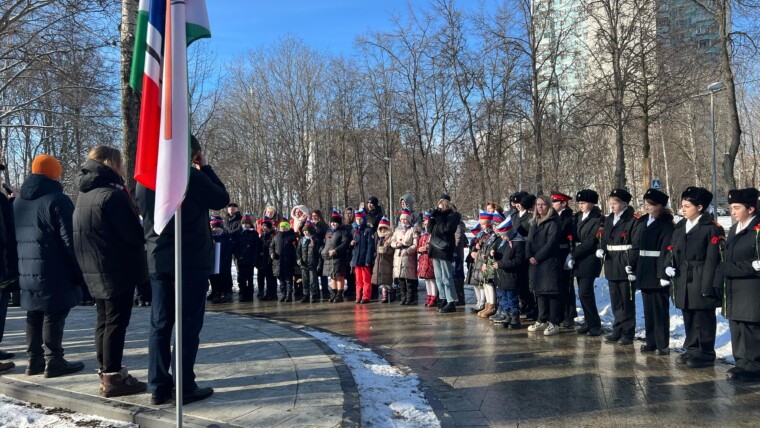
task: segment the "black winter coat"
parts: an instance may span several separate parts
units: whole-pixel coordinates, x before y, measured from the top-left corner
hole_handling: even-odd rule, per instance
[[[295,233],[291,228],[284,232],[278,232],[274,237],[270,245],[270,254],[273,260],[273,275],[279,278],[289,278],[294,275],[296,266],[296,253],[297,237]]]
[[[673,292],[676,307],[680,309],[710,309],[718,307],[720,303],[720,291],[713,288],[717,268],[720,262],[720,240],[724,235],[722,227],[714,223],[711,215],[704,212],[699,219],[697,224],[686,234],[686,219],[682,219],[675,227],[672,237],[672,251],[668,253],[666,265],[676,268],[676,276],[670,281],[674,288]]]
[[[260,234],[260,244],[258,253],[258,257],[256,260],[256,269],[264,269],[271,268],[273,263],[270,254],[270,249],[272,241],[275,235],[275,232],[265,233],[263,231],[261,236]]]
[[[563,265],[567,256],[571,251],[571,242],[569,238],[573,235],[574,222],[575,218],[571,209],[567,208],[558,214],[559,220],[559,241],[560,257]]]
[[[366,218],[367,222],[367,226],[376,230],[379,222],[384,215],[383,209],[379,206],[375,206],[374,210],[366,210],[367,216]]]
[[[518,290],[521,275],[527,265],[527,261],[525,251],[526,242],[522,239],[509,241],[498,238],[492,247],[495,253],[494,258],[497,261],[499,269],[495,271],[494,285],[499,288],[505,290]]]
[[[429,244],[428,256],[432,259],[437,259],[449,261],[453,261],[457,249],[455,237],[461,218],[459,213],[452,210],[443,211],[436,209],[431,214],[428,224],[427,229],[431,236],[430,238],[431,242],[437,239],[443,240],[446,244],[445,248],[441,250]]]
[[[7,198],[4,194],[0,194],[0,212],[3,218],[3,229],[4,245],[2,250],[0,250],[1,264],[5,262],[6,269],[2,276],[3,281],[16,279],[12,285],[8,285],[8,290],[19,292],[18,283],[18,253],[15,228],[15,222],[13,212],[12,201]]]
[[[239,247],[239,241],[242,229],[242,215],[238,210],[234,215],[230,216],[225,215],[225,228],[228,232],[233,243],[233,253],[235,258],[239,258],[240,254],[237,252]]]
[[[238,261],[238,263],[250,265],[257,265],[261,250],[261,241],[258,233],[255,228],[245,229],[247,228],[241,228],[234,253]]]
[[[564,259],[560,261],[559,240],[559,217],[556,212],[539,224],[532,224],[528,236],[526,250],[526,259],[534,258],[538,261],[538,265],[530,265],[529,272],[531,289],[537,294],[558,294],[560,289],[560,281]]]
[[[74,246],[75,254],[85,282],[92,296],[97,299],[108,299],[134,292],[135,287],[148,281],[148,275],[143,230],[135,207],[129,195],[124,188],[123,179],[112,169],[94,160],[87,160],[78,175],[79,194],[73,216]]]
[[[21,307],[28,311],[58,311],[67,310],[78,304],[82,296],[82,277],[74,252],[72,219],[74,206],[70,199],[65,195],[61,184],[40,174],[32,174],[25,181],[20,191],[20,197],[15,200],[13,204],[18,251],[18,265],[21,294]]]
[[[351,267],[370,267],[374,265],[375,253],[375,247],[374,228],[364,225],[357,229],[354,229],[352,258],[350,263]]]
[[[575,220],[573,224],[573,246],[572,255],[575,264],[573,274],[576,278],[598,278],[601,272],[602,260],[596,257],[596,251],[599,247],[599,238],[597,237],[599,230],[603,227],[604,217],[598,207],[593,207],[589,213],[585,220],[583,220],[583,213],[578,211],[575,215]]]
[[[229,194],[211,167],[207,165],[198,170],[191,167],[187,190],[182,205],[182,267],[184,271],[208,275],[214,271],[214,251],[209,224],[209,210],[218,210],[226,207],[229,202]],[[160,236],[154,232],[154,218],[155,192],[138,183],[136,190],[136,197],[139,209],[143,219],[143,228],[147,246],[149,272],[174,276],[175,245],[174,218],[166,225]]]
[[[760,215],[756,215],[747,227],[737,234],[737,224],[733,225],[729,231],[724,254],[724,261],[718,268],[714,288],[723,290],[724,284],[725,308],[724,315],[733,321],[752,322],[760,322],[760,273],[754,270],[751,263],[758,258],[758,234],[754,229],[760,222]]]
[[[605,251],[604,264],[604,269],[605,275],[608,280],[619,281],[628,281],[628,275],[625,270],[625,267],[631,264],[631,258],[635,256],[631,250],[632,246],[631,242],[632,236],[632,232],[636,219],[633,208],[628,206],[621,215],[619,221],[613,225],[614,218],[613,214],[608,215],[604,222],[604,228],[601,240],[601,249]],[[619,250],[615,247],[630,247],[626,250]]]
[[[674,227],[673,216],[667,213],[662,213],[651,225],[647,226],[650,217],[648,213],[636,220],[634,228],[632,242],[633,247],[631,251],[637,256],[631,258],[631,265],[635,273],[636,279],[635,284],[637,289],[661,289],[660,279],[670,280],[664,273],[666,259]]]
[[[521,217],[519,212],[515,213],[512,218],[513,226],[523,237],[527,237],[529,233],[530,226],[531,226],[533,217],[531,212],[525,211]]]
[[[233,255],[234,244],[230,234],[226,229],[222,229],[220,234],[212,233],[212,239],[215,245],[218,243],[220,247],[220,253],[219,274],[230,273],[231,266]]]
[[[345,277],[348,269],[349,260],[350,236],[344,227],[340,227],[336,229],[327,231],[324,245],[321,254],[323,261],[323,269],[322,274],[331,278],[340,277]],[[333,256],[328,255],[330,250],[335,250],[337,253]]]
[[[304,237],[299,239],[296,251],[297,255],[297,264],[302,268],[300,269],[310,271],[313,270],[317,270],[321,263],[321,258],[320,254],[323,244],[320,238],[316,234],[310,238]]]

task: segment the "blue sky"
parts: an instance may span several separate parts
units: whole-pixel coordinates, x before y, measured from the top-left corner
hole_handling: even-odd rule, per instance
[[[250,49],[272,45],[285,35],[292,34],[304,40],[306,44],[319,50],[335,54],[351,54],[355,36],[364,34],[368,31],[387,31],[393,28],[391,20],[392,14],[406,16],[408,0],[206,0],[211,27],[212,37],[209,41],[210,48],[217,53],[219,60],[224,63]],[[415,9],[427,7],[430,3],[426,0],[412,0]],[[475,9],[478,5],[478,0],[463,0],[461,4]]]

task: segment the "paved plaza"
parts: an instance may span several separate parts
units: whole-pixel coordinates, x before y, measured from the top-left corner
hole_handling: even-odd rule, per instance
[[[554,337],[504,329],[464,311],[442,316],[433,309],[374,303],[368,305],[317,303],[256,302],[209,305],[197,363],[198,383],[216,389],[212,399],[185,406],[188,426],[355,426],[360,424],[359,397],[354,379],[339,355],[301,329],[307,326],[355,338],[407,372],[416,373],[422,380],[421,388],[443,426],[757,426],[760,419],[760,386],[727,381],[724,374],[730,366],[723,363],[707,369],[691,369],[675,364],[676,351],[668,357],[639,353],[640,342],[628,347],[606,344],[599,338],[579,336],[569,329]],[[24,311],[10,307],[3,348],[17,353],[17,370],[2,377],[0,393],[46,405],[63,407],[120,420],[133,420],[144,426],[172,426],[173,406],[150,406],[148,394],[107,400],[97,396],[96,366],[92,338],[95,315],[93,307],[76,307],[69,317],[64,338],[68,359],[85,361],[86,369],[78,374],[55,379],[24,376]],[[125,363],[140,380],[146,379],[149,308],[135,307],[128,335]]]

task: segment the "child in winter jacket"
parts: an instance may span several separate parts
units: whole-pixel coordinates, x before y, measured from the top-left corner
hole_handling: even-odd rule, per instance
[[[320,253],[323,244],[320,238],[316,233],[316,228],[311,222],[307,220],[302,228],[303,237],[299,239],[297,250],[297,264],[301,268],[304,292],[302,303],[316,303],[321,301],[319,282],[318,269],[320,266]]]
[[[391,247],[392,237],[389,220],[384,217],[379,221],[375,239],[375,243],[376,253],[372,276],[372,284],[377,285],[381,294],[381,298],[380,303],[388,303],[395,300],[395,291],[392,287],[393,279],[393,267],[394,251]]]
[[[432,259],[428,257],[428,246],[431,235],[428,233],[427,228],[430,217],[430,213],[425,212],[423,216],[423,227],[418,242],[418,247],[417,252],[419,253],[417,271],[418,277],[425,280],[427,294],[427,298],[424,306],[428,307],[437,306],[437,289]]]
[[[280,290],[282,294],[279,302],[294,301],[294,286],[293,277],[296,265],[296,247],[297,239],[295,234],[290,227],[290,223],[286,221],[282,221],[279,226],[279,231],[272,240],[270,247],[270,254],[273,261],[273,273],[280,283]]]
[[[256,262],[258,290],[259,301],[277,300],[277,281],[273,273],[273,261],[269,253],[271,244],[276,232],[275,231],[271,219],[266,217],[259,222],[260,232],[260,244],[258,256]]]
[[[212,291],[210,297],[213,304],[224,303],[228,303],[232,301],[232,284],[231,267],[233,247],[233,243],[228,232],[224,227],[224,223],[222,219],[217,217],[212,217],[210,221],[210,225],[212,232],[212,237],[215,244],[219,249],[219,272],[213,274],[209,276],[209,280]]]
[[[417,256],[418,234],[412,224],[412,216],[409,210],[403,209],[399,219],[400,222],[394,233],[391,244],[391,247],[395,249],[394,258],[394,278],[398,280],[401,300],[401,305],[417,305]]]
[[[334,209],[330,221],[330,227],[326,233],[325,238],[325,243],[321,252],[323,263],[323,274],[330,278],[330,288],[331,296],[329,301],[338,303],[343,301],[344,282],[348,268],[348,250],[350,247],[350,236],[343,224],[343,217]]]
[[[370,303],[372,288],[371,279],[372,265],[374,264],[375,254],[374,229],[367,225],[366,216],[366,210],[360,209],[355,212],[355,222],[356,226],[353,233],[353,238],[350,245],[353,249],[351,262],[356,278],[356,303],[366,304]]]
[[[249,302],[253,300],[253,276],[254,266],[258,258],[260,243],[259,235],[255,228],[250,214],[246,213],[242,218],[241,223],[241,228],[236,250],[238,274],[239,298],[239,302]]]
[[[511,217],[495,227],[498,236],[492,247],[492,254],[494,274],[494,284],[496,288],[498,305],[496,314],[492,318],[493,323],[502,323],[503,327],[513,329],[521,329],[520,316],[519,293],[519,279],[521,272],[527,264],[525,253],[525,239],[513,225]]]

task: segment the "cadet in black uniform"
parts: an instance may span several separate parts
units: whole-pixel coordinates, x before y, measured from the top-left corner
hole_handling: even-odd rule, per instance
[[[644,310],[646,337],[646,344],[640,346],[641,352],[655,352],[659,355],[669,355],[670,322],[669,309],[670,284],[669,279],[664,273],[665,262],[673,231],[673,215],[666,207],[669,199],[668,195],[656,189],[649,189],[644,196],[644,206],[647,213],[637,220],[634,228],[632,244],[633,250],[638,255],[631,260],[631,271],[635,273],[637,288],[641,290]]]
[[[728,201],[731,206],[731,216],[738,222],[730,228],[727,240],[723,263],[719,266],[716,278],[716,287],[724,287],[725,304],[723,313],[729,320],[733,353],[736,365],[727,372],[727,378],[748,382],[760,382],[760,260],[758,260],[758,237],[760,226],[760,218],[757,214],[758,190],[753,188],[737,190],[731,190],[728,195]]]
[[[575,215],[575,220],[573,226],[573,247],[569,264],[578,283],[578,294],[584,314],[585,323],[576,330],[578,334],[587,334],[591,336],[601,336],[601,323],[596,303],[594,291],[594,280],[600,275],[602,263],[595,253],[599,245],[599,240],[604,221],[604,217],[597,205],[599,198],[598,193],[592,190],[586,189],[578,192],[575,199],[578,203],[580,210]]]
[[[633,208],[628,205],[632,199],[632,195],[624,189],[614,189],[609,196],[609,202],[612,212],[605,220],[601,243],[601,247],[597,252],[597,257],[604,259],[604,271],[609,284],[610,302],[613,310],[614,320],[612,333],[605,336],[605,340],[609,342],[616,342],[622,345],[632,345],[635,331],[635,303],[633,299],[634,275],[626,273],[626,269],[632,256],[631,234],[636,219]]]
[[[723,229],[713,221],[713,217],[705,211],[713,199],[712,193],[701,187],[689,187],[681,195],[681,207],[684,218],[676,225],[673,233],[666,273],[672,280],[675,306],[682,310],[686,335],[684,346],[686,352],[676,358],[676,362],[694,368],[714,366],[715,354],[716,317],[715,310],[719,305],[720,298],[717,290],[713,288],[716,269],[720,261],[719,247],[723,236]]]
[[[568,204],[573,198],[561,192],[552,192],[551,196],[552,206],[559,216],[560,244],[560,259],[564,265],[564,267],[561,272],[560,285],[560,302],[563,319],[560,327],[567,328],[574,328],[574,320],[577,315],[574,281],[572,269],[569,264],[571,248],[573,244],[572,238],[574,218],[572,209],[568,208]]]

